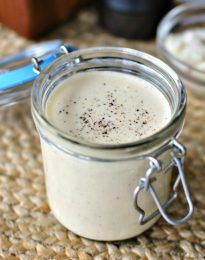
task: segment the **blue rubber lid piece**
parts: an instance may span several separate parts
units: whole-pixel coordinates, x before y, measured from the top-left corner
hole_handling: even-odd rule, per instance
[[[64,43],[59,40],[53,40],[55,41],[50,41],[38,44],[37,44],[18,54],[10,56],[0,60],[0,105],[6,105],[15,103],[30,96],[30,92],[29,87],[31,88],[33,82],[38,75],[33,71],[33,65],[30,59],[34,57],[44,60],[40,67],[42,71],[46,67],[56,59],[56,54],[60,52],[59,48]],[[69,53],[76,50],[76,48],[70,46],[66,46]]]
[[[3,59],[2,62],[0,59],[0,91],[6,90],[11,88],[14,87],[19,86],[28,82],[34,81],[34,80],[37,76],[37,75],[33,70],[33,64],[31,63],[23,67],[21,67],[17,69],[12,70],[8,70],[4,69],[4,67],[9,65],[14,67],[17,62],[19,63],[19,61],[23,62],[24,60],[28,60],[29,58],[42,56],[46,54],[51,54],[51,56],[43,59],[43,63],[41,67],[41,69],[43,69],[56,59],[54,54],[53,56],[52,53],[55,54],[60,51],[59,50],[59,49],[62,44],[62,42],[57,40],[57,41],[46,42],[41,44],[36,45],[22,53]],[[68,47],[68,51],[71,52],[75,50],[77,50],[73,47]]]
[[[0,91],[6,90],[11,88],[14,87],[19,86],[28,82],[33,81],[34,81],[37,76],[38,75],[34,72],[33,71],[33,64],[30,64],[26,66],[18,69],[12,70],[2,74],[0,74]],[[56,59],[54,58],[56,57],[52,56],[46,59],[45,59],[41,67],[43,69],[47,66],[53,61]]]

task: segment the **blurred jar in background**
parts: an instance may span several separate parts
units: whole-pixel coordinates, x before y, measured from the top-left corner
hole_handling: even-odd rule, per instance
[[[99,9],[99,20],[101,25],[109,31],[114,34],[121,37],[139,39],[149,39],[155,35],[157,25],[160,20],[170,8],[172,0],[100,0]]]

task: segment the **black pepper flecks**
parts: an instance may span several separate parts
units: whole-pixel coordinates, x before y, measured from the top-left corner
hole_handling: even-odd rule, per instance
[[[149,121],[153,119],[156,115],[152,114],[146,109],[143,107],[144,103],[142,99],[138,104],[133,103],[133,106],[135,106],[133,118],[127,120],[128,114],[126,107],[127,97],[122,104],[118,99],[117,88],[112,91],[108,90],[106,93],[106,103],[104,97],[102,100],[98,97],[94,97],[91,101],[88,97],[83,97],[79,96],[75,99],[71,99],[68,104],[67,104],[58,111],[59,116],[63,116],[62,117],[64,124],[70,122],[70,113],[69,111],[70,107],[81,104],[82,110],[75,114],[76,119],[75,123],[77,128],[68,131],[72,134],[75,133],[75,137],[80,137],[85,135],[83,134],[88,134],[88,141],[96,140],[99,138],[110,142],[121,143],[120,137],[118,137],[122,130],[122,127],[125,127],[136,136],[136,140],[140,137],[146,134],[145,126],[149,128],[149,130],[154,132],[156,129],[151,125],[149,125]],[[98,107],[101,111],[101,113],[96,112]],[[102,86],[106,86],[105,81]]]

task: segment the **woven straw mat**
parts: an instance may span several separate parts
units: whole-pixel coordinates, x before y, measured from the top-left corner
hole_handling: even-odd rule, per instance
[[[195,207],[194,217],[185,224],[173,227],[168,224],[162,219],[148,231],[139,236],[127,241],[107,243],[97,242],[82,238],[65,229],[54,217],[50,211],[46,197],[41,155],[38,136],[31,117],[29,101],[0,111],[0,214],[0,258],[12,260],[19,259],[75,259],[86,260],[121,259],[125,260],[144,259],[205,259],[205,102],[201,101],[189,94],[186,122],[181,140],[188,149],[185,171]],[[81,11],[73,21],[58,28],[41,40],[60,38],[80,48],[101,45],[124,46],[142,50],[155,55],[155,43],[149,42],[129,41],[114,37],[106,33],[96,25],[96,14],[91,11]],[[13,32],[0,25],[0,57],[19,51],[32,43],[18,36]],[[181,206],[183,202],[179,200],[171,211],[174,216],[181,217],[184,211]]]

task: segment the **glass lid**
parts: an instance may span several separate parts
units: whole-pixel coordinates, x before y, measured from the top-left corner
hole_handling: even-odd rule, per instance
[[[60,48],[64,43],[60,40],[53,40],[34,45],[33,45],[24,51],[15,55],[0,59],[0,106],[12,105],[25,99],[30,96],[30,91],[34,81],[37,76],[37,73],[33,71],[34,65],[32,62],[32,58],[34,57],[38,60],[44,60],[40,66],[41,69],[44,69],[45,67],[56,59],[56,55],[60,52]],[[68,47],[68,53],[76,49],[72,47]]]

